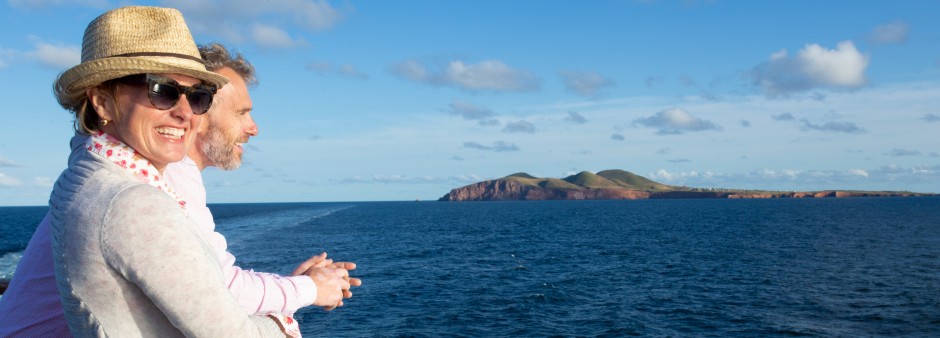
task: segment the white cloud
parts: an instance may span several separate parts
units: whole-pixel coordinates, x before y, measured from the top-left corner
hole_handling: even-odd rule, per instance
[[[26,54],[38,61],[43,65],[58,69],[65,69],[79,64],[81,59],[81,51],[79,47],[75,46],[54,45],[45,43],[36,43],[36,51]]]
[[[242,0],[221,1],[217,0],[162,0],[161,5],[178,9],[183,13],[189,27],[195,34],[204,34],[216,37],[221,37],[233,43],[241,43],[246,35],[260,45],[268,47],[284,47],[290,41],[290,46],[307,45],[302,38],[286,38],[277,34],[275,30],[288,31],[295,27],[310,31],[320,31],[328,29],[339,23],[343,16],[342,12],[353,10],[347,5],[344,11],[333,8],[327,0],[268,0],[264,1]],[[261,36],[274,38],[274,40],[258,40]]]
[[[755,84],[761,87],[765,94],[770,97],[783,96],[793,93],[801,92],[817,88],[852,89],[865,85],[867,81],[864,73],[869,63],[869,57],[859,52],[851,41],[844,41],[837,44],[836,49],[828,50],[816,44],[808,44],[792,58],[788,57],[786,50],[782,50],[771,55],[770,60],[754,68],[750,74]]]
[[[531,91],[538,88],[538,79],[533,75],[527,72],[514,69],[500,61],[492,60],[485,61],[475,64],[466,64],[461,61],[452,61],[442,69],[435,71],[416,61],[412,60],[398,63],[391,68],[392,73],[404,79],[436,86],[449,86],[473,92],[481,91],[504,92],[516,92]]]
[[[45,188],[49,188],[53,187],[55,180],[49,177],[34,177],[34,178],[33,182],[35,186]]]
[[[673,108],[658,112],[651,117],[634,119],[633,124],[658,129],[657,134],[661,135],[674,134],[680,134],[687,131],[693,132],[711,130],[721,130],[721,128],[710,121],[695,117],[681,109],[677,108]]]
[[[12,7],[25,9],[40,8],[68,5],[75,5],[96,8],[105,8],[110,5],[107,0],[8,0],[8,4]]]
[[[255,24],[252,28],[251,36],[255,43],[263,47],[276,48],[289,48],[304,45],[303,40],[296,40],[291,38],[287,32],[277,27],[260,24]]]
[[[0,48],[0,68],[7,67],[9,63],[18,59],[32,60],[45,67],[61,70],[71,67],[80,63],[81,53],[79,46],[70,46],[59,43],[49,43],[36,36],[31,35],[26,38],[32,43],[34,48],[29,51],[20,51]]]
[[[870,171],[856,168],[844,170],[806,170],[784,169],[759,169],[736,173],[717,173],[708,171],[670,172],[662,168],[646,176],[652,180],[667,184],[694,187],[705,187],[739,189],[784,190],[814,191],[835,189],[858,190],[872,190],[872,184],[880,184],[883,188],[879,190],[898,190],[895,185],[904,182],[929,182],[940,178],[940,166],[917,166],[906,168],[891,164]]]
[[[7,174],[1,173],[0,174],[0,188],[10,188],[17,187],[22,185],[22,182],[18,179],[14,177],[6,175]]]
[[[869,173],[864,170],[860,169],[852,169],[848,170],[848,172],[849,174],[858,176],[863,177],[869,177]]]
[[[706,171],[701,173],[696,171],[686,172],[670,173],[664,169],[660,169],[655,172],[647,175],[648,178],[654,180],[659,180],[665,182],[673,182],[682,180],[690,178],[709,178],[715,176],[715,174],[711,172]]]
[[[883,44],[902,43],[906,41],[909,33],[909,28],[907,24],[903,22],[895,22],[877,26],[869,35],[868,40],[876,44]]]
[[[616,85],[616,82],[612,80],[594,72],[579,72],[563,71],[559,73],[567,90],[578,94],[585,97],[598,97],[598,91],[602,88]]]

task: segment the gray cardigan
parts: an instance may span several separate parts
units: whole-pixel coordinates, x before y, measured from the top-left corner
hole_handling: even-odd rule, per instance
[[[50,198],[50,210],[52,217],[52,239],[56,279],[69,328],[75,336],[154,337],[196,336],[201,337],[285,337],[279,325],[270,317],[252,316],[242,309],[224,285],[219,263],[213,251],[176,202],[167,194],[138,180],[130,173],[104,158],[81,147],[74,147],[68,166],[56,182]]]

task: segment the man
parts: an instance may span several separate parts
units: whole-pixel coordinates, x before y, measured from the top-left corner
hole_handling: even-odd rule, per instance
[[[214,222],[210,211],[206,206],[206,194],[200,171],[209,166],[214,166],[224,170],[234,170],[240,166],[243,152],[243,144],[247,143],[249,138],[258,135],[258,129],[251,116],[252,104],[246,85],[255,83],[254,68],[239,54],[232,55],[222,45],[213,43],[199,47],[207,69],[230,78],[230,83],[219,90],[209,111],[200,127],[194,146],[183,161],[167,167],[164,175],[173,189],[182,194],[187,201],[187,214],[200,225],[209,242],[216,250],[229,288],[243,306],[251,312],[258,313],[278,312],[291,315],[299,308],[313,304],[317,294],[310,294],[319,290],[312,280],[316,271],[298,268],[298,276],[288,277],[243,270],[234,265],[235,257],[226,251],[225,237],[214,231]],[[308,260],[305,264],[315,267],[317,263],[328,262],[325,253]],[[342,262],[333,264],[334,269],[355,270],[355,264]],[[350,278],[350,284],[357,286],[361,283],[358,278]],[[327,310],[343,305],[341,301],[335,305],[325,306]],[[350,291],[344,290],[344,296],[351,296]]]
[[[209,165],[228,170],[236,169],[241,163],[242,145],[259,132],[250,115],[251,103],[246,84],[254,83],[254,69],[240,54],[232,55],[220,44],[212,44],[199,47],[208,69],[230,78],[230,83],[217,91],[212,108],[202,118],[195,145],[191,145],[188,158],[168,166],[164,175],[173,189],[180,193],[187,202],[185,210],[215,250],[230,290],[247,313],[263,314],[277,312],[289,315],[304,306],[317,305],[329,310],[343,305],[342,298],[349,298],[352,294],[348,289],[342,290],[339,300],[329,293],[339,285],[338,278],[347,279],[350,285],[359,286],[362,282],[356,278],[349,278],[347,271],[355,269],[355,264],[346,262],[333,263],[324,253],[313,257],[301,264],[290,277],[244,270],[234,266],[235,257],[226,251],[225,237],[213,231],[215,224],[207,206],[200,171]],[[49,213],[37,229],[26,249],[8,288],[0,302],[0,337],[62,337],[71,335],[65,320],[56,284],[53,263]],[[75,136],[72,141],[72,148],[83,145],[85,137]]]

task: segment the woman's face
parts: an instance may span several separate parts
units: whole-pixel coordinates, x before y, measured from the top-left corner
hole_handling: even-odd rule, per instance
[[[117,138],[146,158],[161,172],[170,163],[182,160],[194,143],[197,129],[201,121],[200,115],[194,115],[186,96],[182,96],[177,104],[170,109],[162,110],[154,107],[149,98],[146,86],[118,85],[115,96],[118,114],[110,114],[111,123],[102,127],[103,131]],[[185,87],[200,83],[200,80],[188,76],[173,74],[159,74],[174,80]]]

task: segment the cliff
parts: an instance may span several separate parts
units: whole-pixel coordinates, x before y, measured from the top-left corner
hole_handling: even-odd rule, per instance
[[[834,190],[799,192],[766,191],[723,189],[704,189],[672,186],[659,183],[623,170],[605,170],[595,174],[586,171],[560,179],[550,178],[538,178],[525,173],[517,173],[498,179],[484,181],[453,189],[442,197],[438,201],[491,201],[514,200],[597,200],[652,199],[719,198],[737,199],[746,198],[797,198],[892,197],[915,196],[937,196],[935,194],[889,191],[852,191]]]

